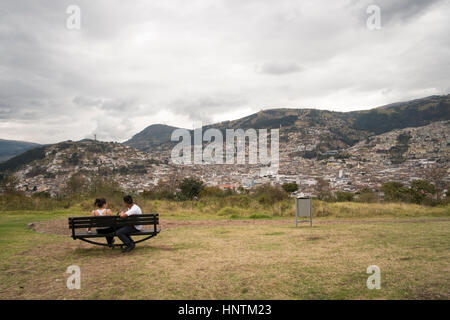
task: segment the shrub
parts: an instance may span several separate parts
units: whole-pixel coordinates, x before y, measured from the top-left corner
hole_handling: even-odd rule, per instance
[[[282,186],[283,190],[288,193],[292,193],[298,191],[298,187],[297,183],[293,182],[291,183],[284,183]]]
[[[272,205],[277,202],[288,198],[288,194],[281,189],[281,188],[277,186],[273,186],[269,184],[265,184],[256,188],[255,193],[255,195],[259,203],[267,205]]]
[[[51,197],[50,193],[43,191],[41,192],[37,192],[32,195],[33,198],[50,199]]]
[[[18,182],[18,180],[16,176],[12,175],[2,175],[0,181],[0,192],[1,192],[5,194],[16,194],[20,192],[16,189]]]
[[[378,197],[376,193],[372,190],[368,188],[362,188],[358,193],[358,201],[360,202],[369,203],[373,203],[378,201]]]
[[[350,192],[346,192],[339,191],[335,192],[335,197],[337,202],[348,202],[353,201],[354,195],[354,194]]]
[[[120,187],[117,181],[97,175],[91,178],[89,185],[89,195],[93,197],[101,196],[102,197],[111,197],[120,196],[123,192]]]
[[[317,197],[319,200],[326,201],[334,201],[335,199],[332,193],[328,190],[324,190],[319,193]]]
[[[231,196],[230,196],[225,199],[225,203],[231,206],[236,206],[242,208],[247,208],[249,207],[251,203],[251,199],[249,196],[245,195],[233,195]]]
[[[180,191],[178,195],[179,199],[182,200],[188,200],[186,199],[192,200],[197,197],[202,190],[204,186],[203,182],[201,180],[194,178],[186,178],[180,183],[179,187]]]
[[[271,216],[263,214],[253,214],[248,217],[251,219],[268,219],[272,218]]]
[[[224,207],[220,209],[217,214],[220,216],[234,215],[238,215],[239,214],[241,210],[240,210],[236,208],[228,207]]]
[[[170,184],[163,181],[160,181],[158,184],[149,190],[145,190],[142,194],[143,199],[154,200],[175,200],[175,187],[171,186]]]
[[[226,196],[225,192],[221,189],[217,187],[204,187],[199,194],[199,197],[203,198],[206,197],[222,197]]]
[[[69,206],[67,200],[57,199],[53,199],[45,197],[30,197],[23,194],[0,194],[0,211],[23,210],[51,210],[64,208]]]

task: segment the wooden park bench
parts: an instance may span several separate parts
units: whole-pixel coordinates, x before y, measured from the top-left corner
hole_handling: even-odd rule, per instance
[[[115,230],[119,229],[120,227],[132,225],[150,225],[154,228],[144,228],[129,235],[134,236],[147,236],[144,238],[133,242],[136,243],[142,242],[155,236],[161,231],[157,227],[159,223],[159,214],[143,214],[141,215],[133,215],[126,218],[122,218],[118,216],[95,216],[73,217],[68,218],[69,227],[72,232],[72,237],[74,240],[79,239],[86,242],[97,245],[108,246],[108,244],[94,241],[89,239],[105,237],[106,234],[100,234],[96,232],[96,228],[102,228],[111,227]],[[118,246],[123,247],[125,244],[116,244],[112,247]],[[91,232],[86,231],[91,227]],[[84,229],[82,230],[76,230],[78,229]]]

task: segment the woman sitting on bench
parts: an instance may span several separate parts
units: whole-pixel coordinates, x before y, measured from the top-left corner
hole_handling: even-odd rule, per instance
[[[96,199],[94,204],[97,208],[98,209],[91,211],[91,216],[109,216],[113,215],[111,210],[107,208],[107,204],[106,199],[102,198],[98,198],[100,199]],[[96,230],[98,234],[105,234],[105,237],[109,246],[112,246],[114,242],[114,234],[115,230],[111,227],[106,227],[108,228],[97,228]],[[90,227],[88,230],[89,234],[91,232]]]

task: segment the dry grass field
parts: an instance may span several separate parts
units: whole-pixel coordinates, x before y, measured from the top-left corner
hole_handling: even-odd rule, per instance
[[[122,254],[119,249],[112,250],[73,240],[65,234],[67,217],[85,214],[79,211],[67,210],[48,212],[1,212],[0,217],[0,299],[450,299],[450,216],[447,208],[423,208],[415,213],[413,206],[406,215],[389,213],[393,209],[379,204],[371,205],[377,214],[356,216],[351,213],[355,204],[331,204],[323,210],[334,210],[329,216],[316,219],[312,228],[306,225],[296,228],[292,217],[277,217],[270,219],[237,219],[198,212],[188,219],[186,210],[169,214],[161,213],[162,231],[157,237],[141,244],[131,254]],[[66,268],[72,264],[81,267],[81,290],[68,290]],[[369,290],[366,285],[368,265],[378,265],[381,270],[381,290]],[[39,221],[36,231],[28,229],[26,224]],[[367,213],[368,207],[356,209]]]

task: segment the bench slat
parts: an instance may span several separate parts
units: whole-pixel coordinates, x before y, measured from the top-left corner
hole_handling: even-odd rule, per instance
[[[131,216],[127,218],[122,218],[118,216],[113,216],[77,217],[73,217],[69,218],[69,228],[73,229],[82,228],[112,227],[116,227],[134,225],[159,225],[159,214],[144,214],[142,215]]]
[[[73,223],[91,221],[104,221],[117,220],[126,219],[131,220],[129,219],[138,220],[143,220],[141,221],[150,220],[158,220],[158,217],[152,216],[141,217],[137,216],[131,216],[127,218],[123,218],[116,216],[109,216],[105,217],[101,216],[102,217],[93,217],[78,219],[73,218],[69,218],[69,222]]]
[[[120,217],[116,215],[114,216],[97,216],[77,217],[73,217],[69,218],[69,220],[74,221],[96,220],[96,219],[100,220],[107,219],[115,219],[120,218]],[[152,215],[132,215],[127,218],[151,219],[153,219],[156,217]]]
[[[89,224],[89,223],[77,225],[73,227],[71,226],[68,227],[71,229],[91,228],[97,228],[116,227],[128,226],[141,225],[152,225],[155,223],[146,223],[130,221],[126,221],[128,222],[123,222],[116,224],[118,225],[108,224],[97,224],[93,223]]]

